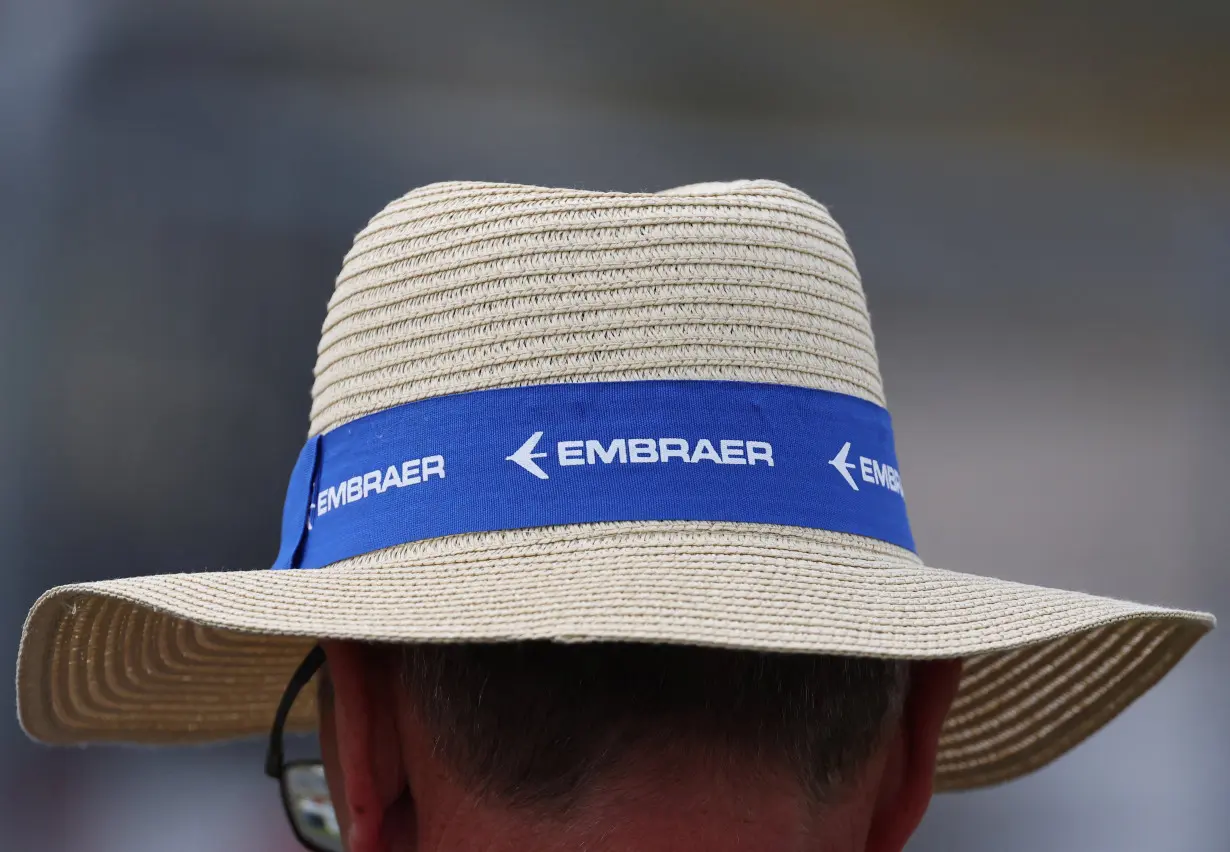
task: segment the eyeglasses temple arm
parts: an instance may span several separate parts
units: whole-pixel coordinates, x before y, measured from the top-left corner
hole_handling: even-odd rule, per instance
[[[325,662],[325,651],[320,645],[315,645],[296,670],[286,688],[278,707],[271,732],[265,763],[265,773],[272,778],[280,778],[284,761],[283,742],[283,730],[292,707],[301,690],[308,684]]]

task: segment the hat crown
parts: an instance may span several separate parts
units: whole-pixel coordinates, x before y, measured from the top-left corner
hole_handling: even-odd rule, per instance
[[[667,379],[722,380],[795,385],[842,393],[885,404],[864,292],[845,235],[824,207],[800,191],[771,180],[685,186],[655,194],[626,194],[472,182],[437,183],[416,189],[388,205],[359,233],[338,277],[322,332],[313,390],[311,434],[319,434],[367,414],[417,400],[474,390],[549,383]]]

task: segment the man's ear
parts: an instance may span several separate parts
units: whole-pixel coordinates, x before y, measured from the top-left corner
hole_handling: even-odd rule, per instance
[[[958,660],[915,662],[910,669],[911,684],[900,722],[888,745],[889,751],[866,847],[867,852],[901,852],[921,821],[931,801],[940,732],[950,709],[960,681],[962,663]]]
[[[335,805],[348,852],[387,852],[404,849],[413,840],[402,836],[408,828],[405,809],[412,806],[402,759],[398,726],[397,674],[391,670],[388,652],[375,646],[349,642],[323,642],[331,684],[331,706],[321,706],[322,745]]]

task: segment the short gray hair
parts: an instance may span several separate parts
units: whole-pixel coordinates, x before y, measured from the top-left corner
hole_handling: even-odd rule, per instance
[[[908,684],[908,662],[877,659],[759,652],[648,644],[522,642],[501,644],[423,644],[404,648],[401,673],[411,698],[425,718],[438,753],[470,788],[486,798],[556,813],[565,811],[630,749],[675,743],[723,752],[794,771],[809,795],[818,803],[832,797],[874,751],[888,725],[899,716]]]

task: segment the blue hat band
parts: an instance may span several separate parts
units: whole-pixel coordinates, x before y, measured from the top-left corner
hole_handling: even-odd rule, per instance
[[[843,394],[791,386],[724,381],[635,381],[543,385],[469,392],[413,402],[365,416],[308,441],[296,462],[285,502],[281,548],[273,568],[313,568],[402,543],[455,534],[606,521],[719,521],[791,525],[866,536],[913,550],[888,411],[872,403]]]

